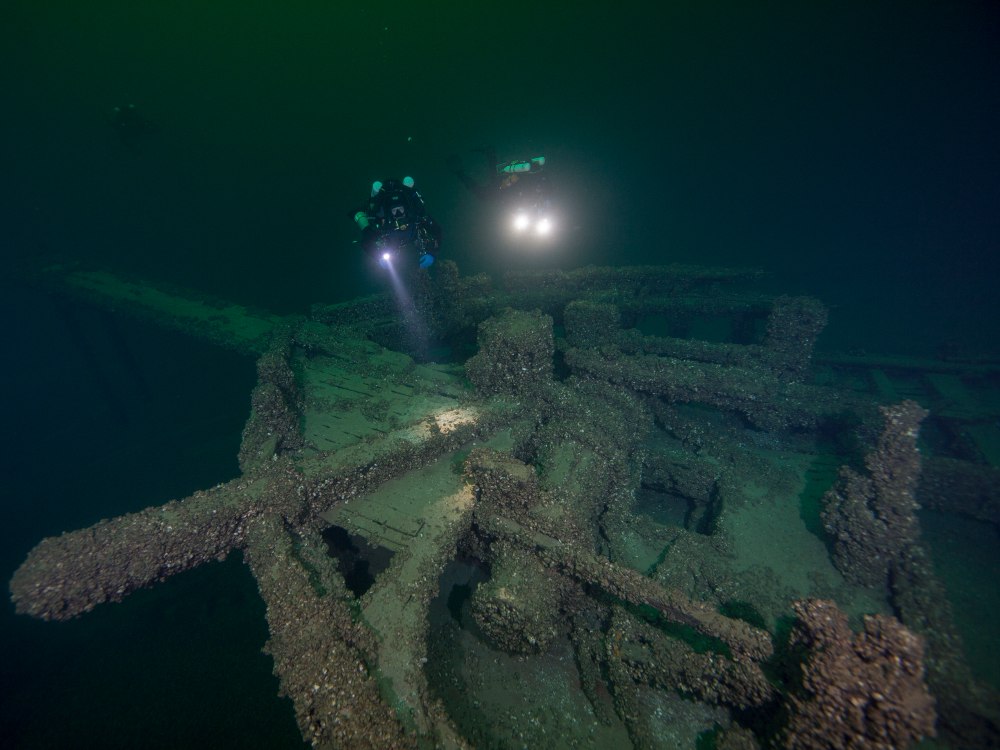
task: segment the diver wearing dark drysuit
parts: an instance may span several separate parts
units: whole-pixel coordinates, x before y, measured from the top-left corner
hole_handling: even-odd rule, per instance
[[[530,212],[536,214],[548,213],[552,203],[547,176],[544,171],[546,160],[543,155],[526,160],[516,159],[498,164],[494,148],[476,149],[484,154],[485,162],[485,179],[476,179],[464,166],[461,159],[455,155],[449,158],[449,166],[460,182],[482,202],[494,205],[503,212],[510,213]]]
[[[389,262],[389,255],[411,248],[418,253],[418,261],[421,268],[432,266],[441,243],[442,231],[440,226],[428,213],[423,198],[414,186],[414,181],[410,176],[399,180],[392,179],[373,183],[370,198],[365,209],[352,212],[353,219],[361,230],[361,245],[364,252],[383,266]]]

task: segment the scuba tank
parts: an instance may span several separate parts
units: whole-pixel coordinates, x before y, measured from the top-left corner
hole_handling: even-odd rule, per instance
[[[515,174],[540,171],[545,166],[545,156],[539,156],[526,161],[522,160],[517,160],[497,166],[497,171],[502,174]]]

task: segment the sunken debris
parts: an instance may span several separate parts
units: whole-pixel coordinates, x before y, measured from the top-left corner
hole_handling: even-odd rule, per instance
[[[868,477],[842,466],[838,483],[825,494],[823,518],[833,543],[833,561],[848,580],[880,589],[904,624],[927,640],[927,679],[938,701],[941,731],[957,746],[972,747],[991,742],[1000,727],[1000,698],[994,690],[974,678],[967,663],[948,597],[920,540],[920,526],[916,496],[921,473],[921,456],[916,444],[921,424],[928,412],[912,400],[881,409],[885,424],[873,450],[864,458]],[[932,486],[943,481],[938,472],[931,475]],[[981,476],[983,472],[965,471],[963,475]],[[954,464],[946,464],[954,475]]]
[[[847,616],[831,601],[807,600],[793,604],[797,619],[791,645],[809,652],[802,665],[801,686],[789,696],[791,716],[784,734],[784,747],[807,750],[825,750],[838,747],[879,748],[909,747],[923,738],[935,736],[935,716],[934,701],[924,682],[924,650],[922,641],[891,616],[865,616],[863,632],[854,635],[848,625]]]
[[[933,733],[933,708],[923,678],[923,636],[931,689],[948,711],[945,738],[997,739],[986,691],[970,698],[955,686],[968,678],[944,593],[918,544],[912,498],[920,464],[913,445],[922,410],[908,403],[885,411],[890,425],[868,463],[872,479],[849,473],[830,495],[826,518],[843,578],[798,517],[802,475],[815,462],[817,432],[847,414],[869,435],[875,430],[875,399],[835,373],[814,379],[813,348],[828,316],[821,302],[803,297],[768,297],[742,288],[762,275],[755,271],[680,266],[582,269],[465,277],[445,261],[413,289],[423,344],[407,355],[412,316],[401,316],[389,294],[314,308],[310,318],[277,316],[155,289],[105,273],[56,270],[57,282],[89,298],[259,357],[250,413],[239,454],[240,476],[191,496],[40,541],[9,582],[17,611],[50,621],[71,618],[201,564],[241,550],[265,602],[271,655],[282,694],[291,698],[302,737],[316,747],[549,746],[557,735],[573,746],[688,746],[711,740],[719,747],[800,746],[904,746]],[[351,592],[321,535],[330,525],[359,536],[392,559],[364,592]],[[829,592],[901,614],[906,627],[882,612],[856,637],[835,605],[816,599]],[[775,563],[773,538],[757,543],[771,519],[783,519],[794,566]],[[428,340],[476,352],[446,365],[425,361]],[[799,622],[792,643],[780,643],[777,624],[795,614]],[[948,466],[926,490],[976,474]],[[448,585],[465,565],[483,572],[473,583]],[[806,678],[796,685],[766,676],[798,669]],[[873,557],[874,543],[894,551],[891,564]],[[891,380],[872,375],[883,394]],[[698,336],[708,321],[716,336]],[[788,570],[812,566],[807,578]]]
[[[838,569],[850,580],[862,585],[885,587],[905,549],[917,543],[919,532],[915,491],[920,475],[920,457],[916,445],[920,423],[928,413],[915,402],[907,401],[897,406],[884,408],[885,428],[879,439],[877,448],[864,459],[869,476],[863,476],[847,467],[842,468],[839,484],[825,495],[823,517],[826,529],[834,541],[833,558]]]

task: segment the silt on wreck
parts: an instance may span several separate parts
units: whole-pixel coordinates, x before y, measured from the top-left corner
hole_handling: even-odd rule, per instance
[[[939,384],[921,394],[940,420],[963,421],[941,383],[974,385],[995,372],[886,357],[812,357],[828,311],[815,299],[754,293],[757,271],[678,266],[602,268],[463,277],[451,262],[418,277],[413,304],[401,310],[389,294],[314,308],[310,316],[283,317],[163,290],[102,271],[50,268],[47,284],[256,357],[258,378],[239,454],[240,476],[182,499],[41,541],[9,584],[17,611],[47,620],[72,618],[185,570],[240,550],[264,600],[270,637],[265,647],[305,740],[317,747],[677,747],[710,741],[718,747],[904,747],[934,733],[952,747],[997,743],[1000,700],[971,676],[944,591],[921,545],[917,502],[998,522],[995,468],[945,457],[923,463],[916,444],[924,409],[898,395],[915,381]],[[846,468],[821,445],[823,434],[850,427],[867,451],[863,467]],[[824,488],[813,530],[800,517],[807,486]],[[360,585],[350,563],[359,556],[385,563]]]

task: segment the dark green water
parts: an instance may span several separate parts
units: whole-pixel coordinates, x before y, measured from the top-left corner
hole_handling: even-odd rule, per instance
[[[943,350],[973,356],[998,356],[1000,199],[1000,8],[993,2],[529,3],[294,2],[11,2],[0,6],[0,251],[8,269],[56,259],[106,266],[280,312],[303,312],[314,302],[346,299],[379,288],[353,245],[354,227],[346,216],[375,178],[411,173],[445,231],[444,253],[469,272],[529,264],[689,262],[757,266],[772,271],[772,289],[817,295],[833,308],[822,348],[930,355]],[[0,552],[4,580],[42,536],[173,498],[231,477],[254,376],[252,362],[146,327],[55,301],[3,273],[0,277],[6,334],[2,376],[4,519]],[[246,570],[234,561],[192,574],[69,625],[43,625],[3,612],[0,734],[16,747],[291,747],[300,744],[289,707],[275,699],[260,604]],[[490,143],[506,156],[546,154],[566,207],[568,234],[548,258],[506,255],[480,210],[446,167],[447,157]],[[124,142],[112,125],[112,107],[132,102],[153,127]]]

